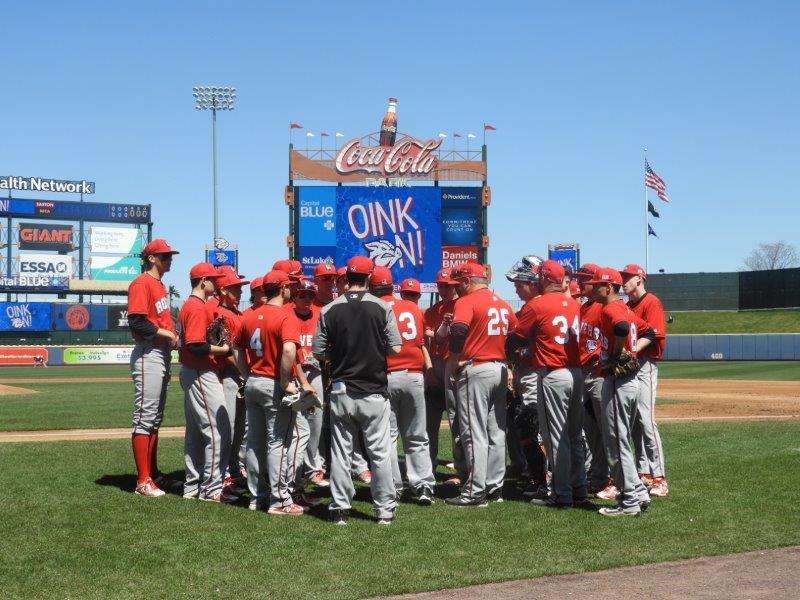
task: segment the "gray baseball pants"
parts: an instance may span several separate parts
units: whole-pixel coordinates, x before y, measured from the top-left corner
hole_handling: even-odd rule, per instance
[[[446,370],[446,361],[439,358],[432,358],[433,385],[430,385],[426,391],[426,424],[432,468],[437,465],[438,457],[439,434],[443,411],[446,411],[451,435],[451,447],[454,466],[459,477],[463,482],[467,476],[466,458],[460,440],[460,425],[456,416],[457,406],[455,391],[455,380],[452,374]]]
[[[396,495],[392,476],[390,424],[390,406],[386,397],[379,394],[356,396],[345,392],[331,393],[331,425],[332,429],[330,486],[332,499],[328,509],[333,510],[350,509],[355,492],[351,476],[351,460],[353,453],[353,445],[359,430],[363,431],[367,452],[372,462],[372,471],[371,490],[375,513],[378,518],[392,518],[396,507]]]
[[[537,369],[538,379],[538,405],[540,430],[547,452],[547,457],[552,473],[550,495],[559,503],[567,504],[587,498],[585,467],[585,450],[582,437],[582,374],[578,367],[565,367],[554,369]]]
[[[303,468],[306,453],[310,437],[310,426],[307,412],[293,412],[291,439],[290,445],[285,463],[286,474],[285,475],[287,481],[289,482],[290,492],[293,493],[303,490],[305,480]]]
[[[604,431],[609,470],[615,486],[621,491],[617,502],[625,511],[636,512],[640,510],[640,502],[649,501],[649,496],[645,487],[639,477],[630,441],[630,434],[634,415],[636,411],[636,401],[638,390],[638,381],[635,375],[620,380],[612,375],[604,378],[602,388],[602,408]]]
[[[520,441],[525,457],[530,479],[542,485],[546,480],[546,460],[539,446],[541,442],[540,426],[538,415],[538,375],[535,369],[529,365],[519,365],[514,370],[514,387],[524,409],[534,416],[533,431],[523,431],[515,427],[520,437]]]
[[[402,439],[405,457],[406,473],[410,488],[419,493],[424,486],[433,491],[435,483],[430,457],[426,427],[426,410],[424,390],[424,379],[422,374],[402,370],[388,373],[388,391],[391,411],[390,418],[390,432],[392,443],[391,462],[395,489],[399,493],[403,488],[403,480],[400,468],[397,450],[398,437]]]
[[[602,489],[607,485],[609,476],[608,465],[603,437],[602,392],[603,378],[596,376],[594,368],[588,365],[583,367],[583,427],[591,455],[590,466],[591,475],[590,480],[591,487]]]
[[[468,469],[462,488],[462,496],[478,497],[502,488],[506,466],[506,453],[505,434],[507,418],[506,395],[508,370],[504,364],[499,362],[488,362],[475,365],[468,363],[459,370],[456,381],[457,414],[460,430],[460,442],[466,458]]]
[[[213,497],[222,491],[225,472],[229,457],[231,425],[225,402],[223,387],[217,372],[210,370],[197,370],[182,366],[180,373],[180,381],[184,394],[184,408],[186,423],[184,443],[185,480],[184,495],[198,495],[205,498]]]
[[[149,435],[158,430],[162,422],[170,377],[171,349],[165,345],[155,345],[149,341],[138,341],[131,354],[130,367],[135,390],[132,426],[132,433]]]
[[[245,400],[248,422],[246,464],[248,476],[247,481],[252,500],[263,501],[269,493],[270,508],[276,508],[292,504],[286,465],[292,440],[292,431],[294,424],[293,411],[280,405],[284,394],[277,379],[251,375],[245,385]]]
[[[306,413],[305,418],[309,427],[309,436],[304,457],[304,468],[300,471],[304,471],[306,475],[311,476],[317,473],[324,473],[325,469],[325,463],[324,458],[320,450],[320,444],[323,422],[324,410],[320,408],[311,413]],[[322,401],[324,397],[323,382],[321,373],[318,369],[305,367],[306,377]]]
[[[632,437],[635,446],[637,458],[637,469],[639,473],[650,474],[655,478],[665,477],[664,453],[659,430],[655,418],[655,412],[656,392],[658,380],[658,363],[652,360],[645,358],[640,360],[640,369],[637,374],[639,385],[636,406],[637,412],[633,422]]]
[[[237,377],[227,376],[222,379],[226,407],[231,421],[231,448],[229,454],[229,463],[227,469],[227,474],[232,477],[239,477],[240,469],[244,467],[246,448],[244,441],[246,433],[246,412],[244,399],[237,399],[240,381]]]

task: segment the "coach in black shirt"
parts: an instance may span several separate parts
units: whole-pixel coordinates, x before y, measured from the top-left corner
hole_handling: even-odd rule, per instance
[[[358,255],[347,262],[348,291],[322,309],[313,343],[313,353],[320,360],[328,360],[331,366],[331,420],[332,438],[331,491],[333,499],[329,507],[331,518],[336,524],[346,524],[351,502],[355,492],[350,473],[350,460],[354,441],[359,429],[363,430],[366,448],[372,463],[371,488],[375,512],[380,525],[389,525],[394,519],[396,500],[391,465],[390,408],[387,396],[387,378],[386,355],[400,352],[401,340],[391,307],[367,291],[367,280],[373,268],[372,260]]]

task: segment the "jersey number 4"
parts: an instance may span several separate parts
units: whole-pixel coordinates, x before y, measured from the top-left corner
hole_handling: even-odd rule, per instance
[[[508,309],[503,308],[499,309],[492,307],[488,310],[487,314],[489,321],[487,325],[487,334],[490,336],[507,335],[508,331],[508,319],[509,313]]]
[[[257,328],[252,335],[250,339],[249,344],[250,348],[255,352],[256,357],[260,358],[263,357],[263,348],[260,336],[260,328]]]
[[[561,345],[566,344],[573,336],[577,341],[579,334],[579,319],[576,315],[570,328],[567,318],[562,315],[556,315],[552,321],[552,325],[559,328],[560,335],[554,336],[554,341]]]

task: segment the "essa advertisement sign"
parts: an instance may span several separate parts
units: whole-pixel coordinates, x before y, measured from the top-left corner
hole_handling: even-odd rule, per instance
[[[131,281],[141,273],[141,263],[139,257],[121,256],[96,256],[92,255],[89,260],[90,274],[91,279],[105,281]]]
[[[18,255],[18,274],[22,276],[35,275],[44,275],[71,278],[73,273],[72,266],[72,257],[63,255],[43,254],[22,253]]]
[[[137,255],[141,253],[142,245],[142,238],[141,231],[137,228],[105,227],[98,227],[92,226],[89,230],[89,247],[91,252],[111,254]]]

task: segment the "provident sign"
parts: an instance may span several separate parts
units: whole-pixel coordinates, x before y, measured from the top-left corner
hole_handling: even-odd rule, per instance
[[[391,147],[379,146],[363,147],[359,139],[352,140],[343,145],[337,155],[335,165],[338,173],[343,174],[362,172],[381,175],[385,177],[402,176],[427,175],[437,167],[439,158],[432,153],[442,144],[442,138],[423,141],[408,137],[404,137]]]

